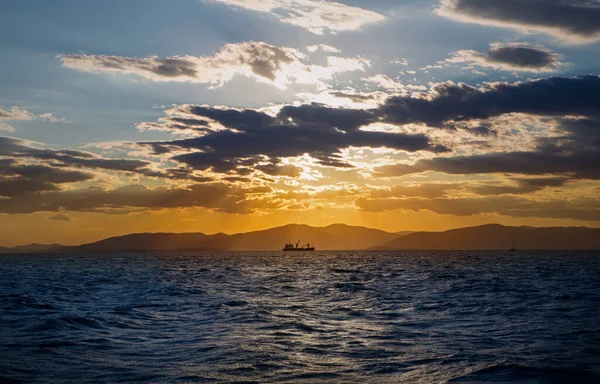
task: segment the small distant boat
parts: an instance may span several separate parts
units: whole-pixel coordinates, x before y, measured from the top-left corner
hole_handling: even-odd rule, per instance
[[[512,246],[509,250],[509,252],[514,252],[518,251],[515,245],[514,237],[512,241]]]
[[[310,243],[307,243],[306,246],[299,247],[300,241],[298,241],[295,245],[291,243],[287,243],[283,249],[281,250],[284,251],[314,251],[315,247],[310,245]]]

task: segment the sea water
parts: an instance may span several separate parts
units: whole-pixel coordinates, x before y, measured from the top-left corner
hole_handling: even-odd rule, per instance
[[[236,253],[40,255],[0,255],[0,383],[116,383],[120,382],[293,383],[489,383],[516,382],[539,383],[600,383],[600,252],[339,252],[277,253]]]

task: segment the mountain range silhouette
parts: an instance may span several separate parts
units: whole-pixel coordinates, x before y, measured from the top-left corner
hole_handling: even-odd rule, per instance
[[[138,251],[279,251],[286,242],[309,242],[317,247],[317,251],[334,250],[507,250],[515,245],[518,250],[600,250],[600,229],[584,227],[563,227],[541,228],[523,226],[519,227],[512,227],[494,224],[456,229],[440,232],[402,232],[394,233],[363,227],[336,224],[325,227],[317,227],[293,224],[264,230],[230,235],[222,233],[211,235],[200,233],[138,233],[108,238],[96,242],[74,246],[34,244],[9,248],[0,246],[0,253],[92,253]]]

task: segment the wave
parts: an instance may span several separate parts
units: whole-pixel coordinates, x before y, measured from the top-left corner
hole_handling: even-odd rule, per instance
[[[193,382],[396,383],[440,382],[463,383],[523,382],[541,384],[572,383],[600,383],[598,364],[600,353],[600,330],[597,325],[600,314],[600,257],[596,255],[529,255],[523,258],[504,258],[494,253],[461,254],[441,253],[375,253],[290,255],[282,257],[280,253],[171,255],[152,254],[63,256],[59,259],[2,258],[0,274],[0,381],[83,383],[144,382]]]
[[[596,384],[600,382],[600,375],[590,371],[571,368],[537,367],[514,364],[497,364],[476,371],[460,377],[449,380],[448,383],[475,383],[498,382],[525,382],[533,384],[571,384],[575,383],[580,384]]]

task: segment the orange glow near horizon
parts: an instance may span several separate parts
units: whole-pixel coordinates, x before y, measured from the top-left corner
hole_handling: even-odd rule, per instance
[[[231,234],[255,231],[291,224],[303,224],[318,227],[322,227],[334,224],[344,224],[378,229],[389,232],[412,231],[438,231],[490,223],[497,223],[506,225],[555,226],[582,226],[591,224],[574,221],[539,219],[518,219],[493,215],[465,216],[438,215],[431,212],[395,211],[383,213],[374,213],[351,210],[330,209],[303,211],[276,211],[268,214],[252,215],[236,215],[189,209],[184,212],[167,210],[124,215],[109,215],[105,214],[69,212],[69,221],[51,220],[52,214],[44,213],[11,216],[5,215],[0,216],[0,246],[24,245],[29,243],[75,245],[96,241],[109,237],[133,233],[156,232],[182,233],[187,232],[201,232],[207,234],[224,233]]]

